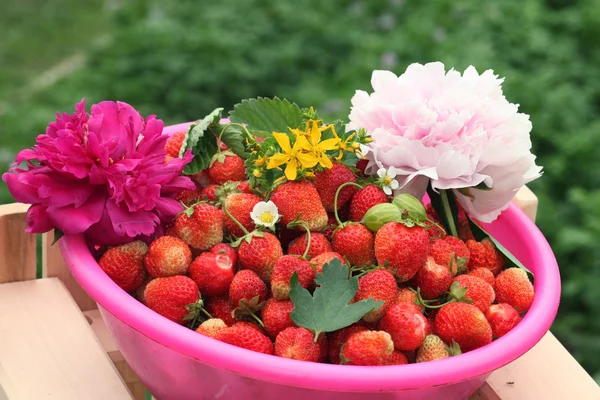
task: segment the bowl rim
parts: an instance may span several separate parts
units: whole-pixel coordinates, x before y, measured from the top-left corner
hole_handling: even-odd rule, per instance
[[[199,334],[187,328],[168,320],[151,310],[121,289],[103,272],[89,250],[82,235],[66,235],[58,242],[66,262],[74,277],[92,298],[107,312],[141,334],[181,354],[217,368],[226,370],[248,377],[277,384],[330,391],[354,391],[358,392],[403,390],[451,384],[485,375],[515,360],[538,343],[551,326],[557,312],[560,298],[560,277],[557,263],[549,244],[534,223],[512,203],[503,213],[502,218],[510,219],[514,229],[523,231],[535,253],[536,263],[544,267],[536,272],[534,284],[536,295],[529,311],[518,325],[504,336],[483,347],[455,357],[419,364],[373,367],[336,365],[298,361],[255,352],[227,344]],[[167,134],[186,128],[189,122],[164,128]]]

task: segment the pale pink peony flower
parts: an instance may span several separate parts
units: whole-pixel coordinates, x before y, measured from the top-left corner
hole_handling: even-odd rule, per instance
[[[85,234],[93,244],[113,245],[130,241],[135,237],[151,236],[159,229],[161,222],[169,221],[184,208],[173,197],[182,190],[196,188],[190,178],[180,176],[184,167],[192,158],[190,151],[182,158],[176,158],[166,163],[165,144],[168,137],[162,134],[163,122],[152,115],[145,119],[127,103],[106,101],[92,106],[90,116],[85,110],[85,100],[76,105],[75,114],[57,114],[57,120],[48,125],[46,133],[38,136],[34,148],[21,151],[16,157],[15,164],[3,178],[14,198],[20,202],[32,204],[27,214],[28,232],[41,233],[57,228],[67,234]]]
[[[369,161],[366,172],[373,175],[381,168],[395,167],[400,190],[417,196],[423,195],[429,180],[435,190],[469,188],[471,198],[454,190],[460,202],[471,215],[484,222],[492,222],[507,207],[518,189],[541,175],[541,168],[535,164],[535,157],[531,152],[530,132],[532,127],[529,116],[518,112],[518,105],[509,103],[503,95],[501,85],[503,80],[489,70],[480,75],[472,65],[462,75],[454,69],[446,72],[443,63],[436,62],[424,65],[413,64],[399,77],[388,71],[374,71],[371,80],[374,92],[357,91],[352,100],[352,107],[347,130],[364,128],[373,138],[366,155]],[[492,190],[474,189],[478,185]]]

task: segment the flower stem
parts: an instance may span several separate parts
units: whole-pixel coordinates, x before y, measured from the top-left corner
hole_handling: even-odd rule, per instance
[[[338,187],[334,199],[334,212],[335,218],[339,226],[342,228],[343,224],[340,219],[338,213],[338,200],[339,194],[344,187],[349,186],[354,186],[360,189],[364,188],[363,187],[353,182],[346,182]]]
[[[236,225],[241,228],[245,235],[249,235],[250,234],[246,228],[230,213],[225,204],[225,202],[223,202],[222,206],[223,210],[228,217],[232,220],[233,220]]]
[[[445,212],[447,218],[450,231],[450,234],[455,237],[458,237],[458,231],[457,233],[456,223],[454,219],[447,195],[446,190],[440,190],[440,195],[444,209],[444,214]]]
[[[306,259],[310,249],[311,243],[311,233],[310,228],[307,222],[300,220],[290,222],[287,226],[289,228],[299,226],[305,229],[306,231],[307,239],[307,243],[306,248],[302,257]]]

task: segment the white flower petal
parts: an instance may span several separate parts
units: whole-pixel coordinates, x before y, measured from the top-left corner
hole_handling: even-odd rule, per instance
[[[390,188],[391,187],[385,186],[384,185],[383,190],[386,195],[391,195],[392,193],[392,189]]]
[[[387,172],[385,168],[381,168],[377,170],[377,174],[380,178],[384,178],[386,176],[386,172]]]
[[[395,178],[397,174],[397,171],[395,167],[394,166],[390,166],[387,171],[387,176],[391,178]]]
[[[394,190],[399,188],[399,184],[397,180],[394,179],[391,183],[390,187]]]

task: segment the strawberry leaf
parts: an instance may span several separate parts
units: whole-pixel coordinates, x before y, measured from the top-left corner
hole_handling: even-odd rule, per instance
[[[187,175],[192,175],[200,172],[208,167],[214,154],[218,151],[215,135],[208,129],[211,123],[218,123],[221,117],[222,108],[218,108],[203,119],[191,125],[184,139],[182,147],[180,151],[180,158],[187,150],[191,149],[194,157],[191,162],[187,164],[183,172]]]
[[[261,131],[263,135],[272,133],[274,131],[288,133],[288,127],[297,128],[303,123],[302,110],[294,103],[290,103],[288,100],[275,97],[273,99],[257,97],[257,98],[244,100],[240,103],[234,106],[234,108],[230,113],[230,120],[237,123],[246,124],[249,130]]]
[[[239,155],[242,159],[247,159],[250,154],[246,151],[244,134],[243,133],[243,128],[234,124],[221,124],[214,120],[209,126],[209,128],[215,136],[220,138],[222,142],[226,144],[233,154]]]
[[[294,305],[294,310],[291,314],[292,320],[299,326],[306,328],[315,332],[315,342],[321,332],[332,332],[351,325],[359,320],[370,311],[379,309],[383,305],[383,301],[377,302],[373,299],[366,299],[355,303],[349,304],[353,299],[358,289],[358,277],[349,278],[349,270],[347,265],[341,263],[337,258],[323,266],[323,273],[318,274],[315,282],[319,285],[312,295],[299,284],[297,272],[291,277],[291,284],[290,297]]]

